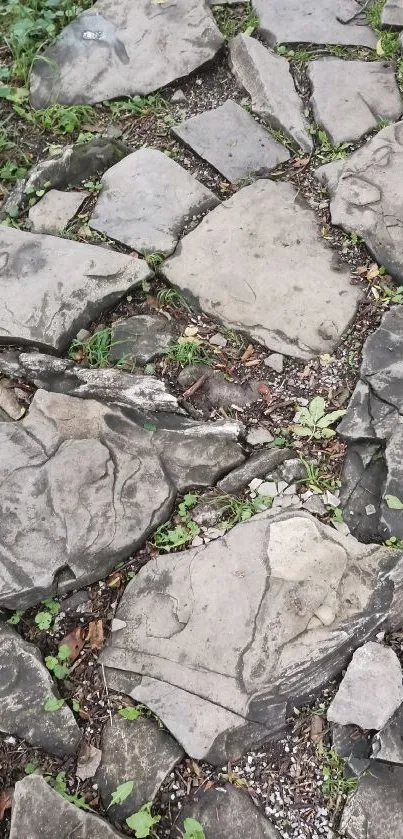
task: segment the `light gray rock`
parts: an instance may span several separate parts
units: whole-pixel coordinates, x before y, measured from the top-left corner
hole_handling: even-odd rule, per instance
[[[229,181],[233,183],[252,177],[268,175],[275,167],[289,158],[289,153],[246,111],[232,100],[227,100],[222,106],[190,118],[172,128],[173,135],[184,143],[215,168]]]
[[[182,239],[174,255],[164,263],[163,270],[165,277],[184,294],[198,301],[203,311],[219,318],[231,327],[246,332],[269,349],[300,358],[310,358],[318,353],[331,352],[354,316],[361,293],[356,285],[352,287],[348,270],[318,235],[317,222],[312,211],[300,200],[293,186],[288,183],[275,183],[269,180],[262,180],[244,188],[206,216],[198,227]]]
[[[316,514],[321,516],[326,514],[327,510],[325,505],[322,499],[319,495],[313,495],[303,503],[303,509],[310,513]]]
[[[72,755],[76,752],[81,738],[81,732],[68,705],[65,702],[59,710],[51,712],[44,709],[48,699],[59,698],[55,685],[35,646],[24,641],[18,633],[10,626],[0,622],[0,731],[23,739],[32,746],[40,747],[51,754],[59,756]]]
[[[53,790],[47,782],[39,775],[31,775],[16,783],[14,790],[10,834],[10,839],[55,839],[70,839],[75,836],[86,839],[123,839],[122,833],[118,832],[103,819],[93,813],[80,809]]]
[[[52,189],[44,195],[42,199],[29,210],[28,216],[32,226],[30,232],[39,233],[45,233],[57,235],[61,231],[65,229],[69,222],[77,213],[86,197],[88,196],[89,192],[64,192]]]
[[[350,536],[344,537],[301,511],[245,522],[206,546],[151,560],[128,585],[116,613],[126,624],[117,637],[115,632],[101,655],[110,687],[129,693],[137,702],[145,703],[163,722],[191,757],[222,765],[255,744],[284,730],[287,709],[299,704],[335,676],[347,662],[353,650],[385,624],[396,625],[401,622],[403,561],[401,552],[391,553],[385,546],[363,546]]]
[[[274,370],[275,372],[280,373],[283,371],[284,361],[284,357],[279,353],[272,353],[264,359],[264,364]]]
[[[304,119],[302,102],[296,91],[287,59],[271,51],[253,37],[240,33],[231,41],[229,46],[232,71],[240,85],[248,92],[252,100],[252,112],[258,115],[273,129],[283,131],[296,142],[298,146],[308,151],[312,149],[312,138],[308,132]]]
[[[0,502],[1,516],[0,539],[0,607],[24,609],[57,592],[63,593],[100,579],[141,544],[155,528],[169,517],[177,492],[193,487],[210,485],[244,460],[237,439],[241,429],[237,423],[223,422],[199,425],[177,416],[126,412],[89,399],[83,399],[37,390],[28,415],[17,425],[0,423]]]
[[[403,839],[403,768],[377,765],[372,767],[360,780],[357,789],[348,798],[343,813],[339,829],[339,835],[348,839],[394,839]]]
[[[272,434],[263,426],[257,426],[251,428],[247,435],[246,439],[247,443],[251,446],[260,446],[272,442],[274,438]]]
[[[149,0],[121,0],[117,3],[110,0],[98,0],[91,8],[81,14],[66,27],[56,40],[34,63],[30,78],[31,105],[35,108],[44,108],[55,102],[66,104],[89,104],[133,94],[145,95],[187,75],[214,57],[223,43],[223,39],[204,0],[178,0],[174,3],[150,4]]]
[[[144,148],[130,154],[106,172],[102,178],[102,189],[89,222],[90,227],[142,253],[158,253],[165,255],[172,253],[186,224],[191,218],[216,206],[219,202],[215,195],[178,164],[157,149]]]
[[[0,379],[0,409],[7,414],[7,417],[14,420],[19,420],[25,414],[25,408],[18,400],[15,394],[15,390],[6,379]]]
[[[295,44],[303,43],[320,45],[327,44],[376,47],[376,36],[372,29],[356,19],[348,23],[343,23],[360,11],[360,5],[352,0],[269,0],[254,0],[254,5],[260,21],[259,34],[271,45],[276,43]]]
[[[229,784],[206,790],[202,787],[194,798],[184,809],[179,820],[179,827],[183,831],[185,818],[194,818],[202,825],[206,839],[235,839],[280,839],[280,834],[277,830],[254,804],[246,790],[240,790]]]
[[[50,348],[62,352],[80,328],[96,317],[102,310],[115,304],[125,293],[152,275],[146,262],[114,251],[53,236],[34,234],[3,226],[0,230],[0,294],[7,304],[3,306],[0,324],[0,343],[31,343],[46,349]]]
[[[329,721],[344,725],[354,724],[365,730],[372,729],[380,730],[385,726],[403,701],[402,673],[399,661],[395,653],[390,647],[386,647],[374,642],[369,642],[356,650],[349,665],[338,690],[328,709],[327,716]]]
[[[137,315],[126,319],[115,321],[112,325],[111,347],[109,358],[112,362],[119,361],[123,357],[128,365],[134,364],[143,365],[152,360],[157,356],[166,353],[174,338],[172,324],[165,317],[157,315]]]
[[[307,75],[312,87],[312,94],[310,100],[316,122],[325,130],[334,145],[348,141],[357,141],[367,133],[377,128],[381,119],[395,122],[402,115],[403,103],[396,80],[394,63],[386,61],[350,61],[334,57],[308,62]]]
[[[105,726],[102,735],[102,759],[94,780],[98,785],[104,807],[109,808],[112,794],[120,784],[131,780],[135,781],[133,791],[121,804],[110,807],[108,814],[112,820],[123,821],[147,802],[152,801],[165,777],[184,756],[183,750],[175,741],[168,732],[158,726],[157,722],[153,719],[142,716],[135,720],[129,720],[114,715],[112,722]]]
[[[191,519],[201,526],[206,527],[212,527],[222,520],[226,518],[226,514],[230,508],[231,499],[229,495],[224,493],[220,494],[213,490],[211,492],[204,495],[191,511]]]
[[[398,28],[403,28],[403,4],[402,0],[386,0],[385,4],[383,7],[381,15],[381,22],[383,26],[390,26]]]
[[[336,190],[339,179],[345,163],[344,158],[339,160],[334,160],[318,167],[314,172],[315,177],[327,190],[330,196],[333,196]]]
[[[258,478],[262,478],[269,474],[290,456],[292,450],[286,449],[275,448],[271,449],[266,449],[252,454],[246,462],[231,472],[217,484],[218,488],[224,492],[228,493],[232,493],[242,489],[254,479]]]

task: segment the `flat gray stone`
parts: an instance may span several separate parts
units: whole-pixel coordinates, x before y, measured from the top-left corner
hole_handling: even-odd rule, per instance
[[[399,839],[403,839],[403,768],[377,765],[371,765],[371,769],[360,779],[357,789],[348,798],[343,813],[339,829],[339,835],[348,839]]]
[[[296,91],[288,60],[268,49],[256,39],[241,33],[231,41],[229,46],[232,71],[240,85],[248,92],[252,100],[252,112],[258,115],[273,129],[283,131],[303,149],[310,151],[313,145],[311,135],[308,133],[303,114],[303,104]]]
[[[78,330],[100,314],[103,309],[113,306],[128,291],[150,277],[151,273],[145,261],[103,248],[52,236],[34,234],[3,226],[0,230],[0,294],[6,303],[3,308],[0,324],[0,344],[15,343],[31,343],[43,348],[64,351]]]
[[[333,144],[358,141],[367,133],[376,129],[380,120],[397,121],[403,112],[403,103],[395,75],[395,64],[387,61],[350,61],[338,58],[325,58],[307,63],[307,75],[312,87],[312,94],[310,100],[316,122],[325,130]]]
[[[390,26],[398,28],[403,28],[403,4],[402,0],[386,0],[381,13],[381,22],[383,26]]]
[[[247,435],[246,439],[247,443],[251,446],[260,446],[269,443],[273,442],[273,435],[263,426],[255,426],[250,429]]]
[[[15,394],[15,390],[6,379],[0,379],[0,409],[6,414],[8,419],[19,420],[25,414],[25,408],[18,400]],[[0,363],[1,365],[1,358]]]
[[[242,523],[206,546],[151,560],[127,586],[116,614],[127,625],[118,633],[114,633],[101,655],[110,687],[130,694],[138,702],[144,703],[158,716],[191,757],[220,765],[236,758],[253,744],[283,732],[288,709],[298,705],[337,675],[347,663],[353,650],[385,624],[400,625],[402,552],[392,552],[383,546],[365,546],[300,511]]]
[[[86,197],[88,196],[89,192],[64,192],[52,189],[44,195],[42,199],[29,210],[28,216],[32,226],[30,232],[39,233],[46,233],[56,235],[65,229],[70,221],[77,213]]]
[[[12,609],[24,609],[57,592],[64,593],[104,577],[117,563],[139,547],[154,529],[169,518],[177,493],[198,486],[210,486],[244,459],[237,439],[241,429],[238,423],[223,422],[201,425],[171,414],[137,413],[108,406],[90,399],[79,399],[38,389],[31,404],[29,414],[18,424],[0,423],[0,605]]]
[[[345,163],[344,158],[339,160],[334,160],[320,166],[314,170],[314,176],[327,190],[330,196],[333,196],[336,190],[339,179]]]
[[[246,790],[240,790],[229,784],[206,790],[202,786],[191,802],[185,806],[179,820],[179,828],[184,832],[184,822],[186,818],[194,818],[202,825],[206,839],[261,839],[280,839],[280,834],[277,830],[254,804]]]
[[[130,154],[106,172],[102,178],[102,189],[89,222],[90,227],[142,253],[158,253],[165,255],[172,253],[187,222],[197,215],[215,207],[219,202],[215,195],[172,159],[156,149],[144,148]]]
[[[264,364],[274,370],[275,372],[280,373],[283,371],[284,363],[284,357],[279,353],[272,353],[264,359]]]
[[[117,321],[112,324],[111,348],[109,358],[113,363],[123,358],[128,365],[133,364],[143,365],[151,361],[156,357],[167,352],[170,344],[174,341],[174,334],[171,322],[161,315],[138,315]]]
[[[218,488],[224,492],[228,493],[232,493],[244,488],[247,485],[255,478],[262,478],[282,464],[291,453],[290,449],[275,448],[271,449],[267,449],[254,453],[240,466],[235,469],[231,472],[217,484]]]
[[[89,104],[133,94],[146,95],[190,73],[213,58],[223,43],[223,39],[204,0],[178,0],[174,3],[150,4],[149,0],[122,0],[115,2],[108,0],[98,0],[93,6],[73,20],[34,63],[30,78],[31,105],[35,108],[44,108],[55,102],[66,104]]]
[[[178,377],[178,383],[185,390],[196,382],[202,376],[207,377],[202,386],[195,394],[195,400],[207,409],[214,407],[228,408],[234,406],[243,407],[261,399],[258,388],[253,386],[253,383],[247,383],[243,385],[228,381],[224,372],[214,369],[206,365],[197,364],[187,366],[181,371]]]
[[[383,129],[352,155],[345,163],[330,207],[333,224],[338,225],[348,232],[356,232],[364,241],[377,263],[384,266],[387,270],[399,283],[403,283],[403,239],[401,235],[401,229],[403,222],[403,198],[399,185],[403,156],[403,121]]]
[[[122,833],[118,832],[103,819],[91,812],[80,809],[53,790],[47,782],[39,775],[31,775],[17,782],[14,790],[10,834],[10,839],[56,839],[72,839],[73,836],[81,839],[123,839]]]
[[[98,785],[102,801],[112,821],[123,821],[145,803],[154,800],[160,786],[167,775],[184,756],[183,750],[175,741],[168,732],[158,726],[157,722],[153,719],[142,716],[133,721],[114,715],[112,722],[105,726],[102,735],[102,759],[94,780]],[[113,793],[120,784],[131,780],[135,781],[133,791],[121,804],[109,807]]]
[[[403,705],[401,705],[394,715],[383,729],[376,734],[372,742],[372,756],[375,760],[398,765],[403,765]]]
[[[342,23],[360,11],[360,5],[352,0],[269,0],[254,0],[254,5],[260,21],[259,33],[271,46],[276,43],[293,44],[307,44],[318,45],[331,44],[353,46],[364,46],[375,48],[376,44],[376,35],[370,27],[359,22],[355,19],[349,23]]]
[[[352,773],[359,776],[371,765],[370,757],[371,751],[371,734],[363,731],[354,725],[343,726],[335,724],[331,726],[332,744],[333,748],[344,761],[347,765]]]
[[[372,729],[380,730],[385,726],[403,701],[402,673],[400,664],[396,654],[390,647],[386,647],[374,642],[369,642],[356,650],[344,676],[337,692],[328,709],[327,716],[329,721],[344,725],[354,724],[365,730]]]
[[[232,197],[206,216],[198,227],[182,239],[174,255],[164,263],[163,272],[169,281],[198,302],[205,312],[219,318],[232,328],[246,332],[269,349],[300,358],[310,358],[316,354],[332,351],[354,316],[361,294],[357,286],[351,286],[349,271],[318,235],[317,221],[312,211],[304,204],[291,184],[261,180],[240,190]]]
[[[268,175],[273,169],[290,157],[288,151],[280,144],[246,111],[232,100],[227,100],[224,104],[215,109],[197,115],[172,128],[172,134],[214,167],[229,181],[233,183],[252,177]]]
[[[59,756],[76,754],[81,738],[81,732],[68,705],[65,702],[59,710],[51,712],[44,709],[48,699],[59,697],[55,684],[43,662],[39,652],[35,646],[26,642],[11,626],[0,622],[0,731],[4,733],[22,738],[29,744],[43,749],[51,754]]]

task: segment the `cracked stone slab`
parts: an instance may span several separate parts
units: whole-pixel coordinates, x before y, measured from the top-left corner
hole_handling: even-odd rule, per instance
[[[161,315],[136,315],[132,317],[116,321],[112,325],[111,347],[109,357],[110,361],[114,362],[119,361],[123,357],[128,364],[138,364],[142,365],[153,360],[157,356],[166,353],[174,339],[174,333],[171,322]],[[159,380],[154,380],[156,384]]]
[[[293,44],[307,44],[318,45],[331,44],[351,46],[364,46],[375,48],[377,39],[371,27],[364,25],[356,19],[348,23],[343,22],[360,12],[360,5],[353,0],[269,0],[254,0],[254,7],[260,20],[259,33],[271,46],[276,43]]]
[[[270,350],[300,358],[312,358],[315,354],[331,352],[354,317],[361,293],[357,286],[351,285],[349,271],[319,237],[316,218],[290,184],[261,180],[240,190],[232,197],[207,215],[198,227],[182,239],[174,255],[164,263],[163,272],[167,279],[186,296],[197,301],[205,312],[219,318],[228,326],[246,332]]]
[[[31,775],[17,782],[14,789],[10,832],[10,839],[63,839],[71,839],[73,836],[82,839],[123,839],[123,835],[96,814],[80,809],[57,793],[40,775]]]
[[[23,739],[32,746],[40,747],[51,754],[59,756],[75,754],[81,739],[81,732],[68,705],[65,702],[59,710],[51,712],[45,710],[46,701],[51,698],[59,698],[54,682],[42,661],[41,655],[35,646],[25,641],[12,627],[0,622],[0,731]]]
[[[241,33],[229,43],[231,68],[237,80],[252,98],[252,112],[258,115],[273,129],[283,131],[303,149],[309,151],[313,148],[312,136],[308,133],[303,114],[303,104],[296,91],[288,60],[268,49],[256,39]]]
[[[126,292],[151,277],[151,273],[145,261],[107,249],[62,238],[25,232],[18,229],[1,226],[0,231],[0,294],[3,300],[2,313],[0,324],[0,344],[11,343],[30,343],[43,348],[63,351],[80,328],[85,326],[105,309],[117,303]]]
[[[277,165],[289,159],[290,153],[279,143],[246,111],[234,101],[228,99],[223,105],[190,118],[178,125],[171,128],[173,135],[214,167],[229,181],[234,183],[248,177],[268,175]]]
[[[383,729],[376,734],[372,742],[372,758],[378,761],[399,765],[403,765],[403,705],[401,705],[394,715]]]
[[[395,626],[401,621],[400,575],[402,571],[402,554],[376,545],[364,546],[349,535],[345,537],[302,511],[242,523],[206,546],[152,559],[127,586],[116,615],[127,625],[113,635],[102,654],[109,686],[127,693],[156,713],[191,757],[221,764],[236,758],[250,746],[284,730],[287,710],[318,690],[345,667],[354,649],[368,639],[386,621]]]
[[[217,205],[220,200],[177,163],[156,149],[143,148],[127,156],[104,174],[101,181],[102,189],[89,222],[90,227],[141,253],[159,253],[165,256],[172,253],[182,232],[189,221]]]
[[[386,0],[385,4],[383,7],[381,15],[381,22],[383,26],[390,26],[398,28],[403,28],[403,0]]]
[[[371,765],[371,769],[361,778],[355,792],[350,794],[345,805],[339,829],[339,835],[348,839],[399,839],[403,839],[403,768],[378,765]]]
[[[37,390],[28,414],[19,424],[0,423],[0,503],[1,515],[0,538],[0,607],[24,609],[57,592],[63,593],[102,578],[120,561],[137,548],[158,525],[169,518],[177,492],[193,487],[212,485],[228,471],[244,461],[244,457],[237,441],[242,428],[238,423],[222,422],[201,425],[171,414],[150,414],[138,413],[105,405],[97,401]]]
[[[395,64],[387,61],[352,61],[336,58],[325,58],[308,62],[307,73],[312,89],[310,100],[316,122],[325,130],[333,144],[356,141],[371,131],[377,129],[381,119],[395,122],[401,116],[403,109],[403,102],[395,76]]]
[[[223,43],[223,38],[204,0],[176,0],[170,3],[154,4],[146,0],[98,0],[91,8],[81,14],[66,27],[51,46],[35,61],[30,76],[30,89],[31,103],[34,108],[45,108],[56,102],[68,105],[77,104],[91,104],[123,96],[148,94],[178,79],[186,76],[214,57]]]
[[[247,791],[238,789],[228,783],[216,788],[206,790],[202,788],[184,808],[179,820],[179,828],[184,832],[184,822],[186,818],[196,819],[202,825],[206,839],[229,839],[228,828],[230,824],[230,839],[280,839],[280,834],[277,830],[255,805],[252,801]]]
[[[42,199],[29,210],[28,216],[32,226],[30,232],[39,233],[46,233],[56,235],[61,231],[65,229],[70,221],[77,213],[89,193],[84,191],[80,192],[65,192],[52,189],[44,195]]]
[[[400,179],[403,162],[403,121],[394,125],[386,127],[348,158],[341,173],[336,190],[330,205],[332,222],[348,232],[354,231],[362,238],[378,264],[385,266],[387,270],[399,283],[403,283],[403,197],[400,188]]]

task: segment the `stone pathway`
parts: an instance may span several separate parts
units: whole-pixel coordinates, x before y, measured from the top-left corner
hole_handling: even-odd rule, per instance
[[[160,839],[401,839],[402,834],[403,712],[403,449],[402,426],[403,268],[401,179],[403,3],[338,0],[210,0],[83,0],[38,41],[29,62],[29,105],[9,35],[0,62],[6,118],[0,137],[1,188],[0,220],[0,839],[148,836]],[[35,139],[22,167],[4,168],[1,155],[15,150],[8,123],[23,145],[24,118]],[[60,133],[71,134],[73,143],[61,145]]]

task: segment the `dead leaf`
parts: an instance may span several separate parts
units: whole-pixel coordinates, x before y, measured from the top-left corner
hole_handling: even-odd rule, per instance
[[[303,158],[299,157],[296,157],[293,162],[293,164],[292,164],[294,168],[302,168],[306,167],[309,163],[310,161],[310,157]]]
[[[367,272],[367,278],[368,280],[372,280],[378,277],[379,275],[379,269],[378,264],[375,263],[371,264]]]
[[[84,781],[90,778],[94,777],[100,763],[102,756],[102,751],[94,746],[86,742],[85,741],[78,757],[77,762],[76,776],[81,780]]]
[[[91,649],[102,649],[104,642],[104,633],[103,624],[102,620],[98,620],[94,621],[91,621],[88,626],[88,633],[87,640],[90,643]]]
[[[0,794],[0,822],[2,821],[6,810],[12,807],[13,798],[13,794],[14,790],[12,788],[8,788],[1,791]]]
[[[272,402],[273,396],[273,395],[269,388],[265,383],[261,382],[258,386],[258,390],[263,399],[268,405]]]
[[[63,646],[67,646],[70,652],[68,659],[70,663],[74,662],[78,657],[85,644],[85,631],[83,627],[77,626],[63,638],[59,646],[59,648]]]
[[[187,326],[184,331],[184,335],[187,337],[193,337],[197,335],[198,333],[198,327],[196,326]]]
[[[252,359],[252,360],[245,362],[245,366],[248,367],[256,366],[260,364],[260,363],[259,359]]]
[[[313,714],[311,718],[310,737],[313,742],[319,742],[323,739],[324,729],[324,722],[323,718],[319,715]]]
[[[202,771],[197,763],[193,760],[191,762],[192,768],[196,776],[199,778],[202,776]]]
[[[80,708],[78,715],[80,718],[81,719],[87,721],[91,719],[91,716],[89,712],[85,710]]]
[[[254,349],[253,345],[249,344],[246,349],[241,358],[241,362],[245,362],[248,361],[253,354],[254,353]]]
[[[123,576],[121,571],[115,571],[108,577],[107,582],[108,587],[113,588],[119,588],[121,584]]]

